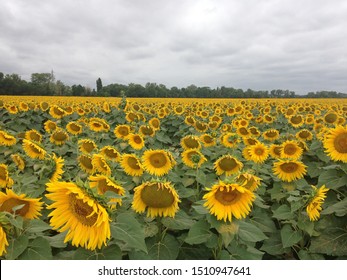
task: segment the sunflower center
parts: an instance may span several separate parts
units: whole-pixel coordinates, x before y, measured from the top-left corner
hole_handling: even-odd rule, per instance
[[[133,141],[137,144],[141,144],[142,143],[142,139],[137,135],[135,137],[134,135]]]
[[[106,156],[110,158],[118,158],[119,155],[118,154],[115,150],[107,148],[106,150],[105,148],[105,152],[104,150]]]
[[[154,168],[159,168],[163,167],[167,164],[167,160],[166,156],[162,153],[156,153],[152,155],[151,155],[149,159],[150,162],[152,166],[156,167]]]
[[[4,167],[0,166],[0,179],[4,181],[7,181],[8,177],[8,173],[6,169]]]
[[[334,140],[334,146],[337,152],[342,153],[347,153],[347,132],[344,132],[344,133],[337,135],[335,139]]]
[[[54,133],[54,139],[57,141],[65,141],[67,139],[67,135],[63,132],[59,132],[61,131]]]
[[[272,138],[276,137],[277,135],[277,133],[273,131],[269,131],[271,132],[267,132],[266,135],[267,137]]]
[[[334,113],[330,113],[326,115],[324,119],[325,119],[326,122],[331,124],[332,123],[336,122],[337,118],[337,115]]]
[[[263,148],[259,147],[254,150],[254,151],[256,155],[260,156],[264,154],[265,152],[265,150]]]
[[[90,143],[86,142],[87,143],[83,143],[83,147],[86,152],[90,153],[95,147],[93,144],[94,143]]]
[[[243,135],[248,135],[248,131],[245,127],[241,127],[239,130],[240,134]]]
[[[34,140],[35,141],[40,142],[41,140],[41,139],[40,135],[34,132],[31,132],[30,135],[30,139]]]
[[[80,159],[80,163],[86,168],[91,170],[92,168],[93,170],[92,160],[90,158],[83,156]]]
[[[236,190],[229,190],[224,189],[223,191],[219,190],[216,192],[215,196],[216,200],[223,204],[224,205],[231,205],[235,203],[239,198],[240,197],[240,193]]]
[[[70,193],[69,198],[69,200],[70,208],[76,218],[84,225],[88,226],[92,226],[96,223],[97,219],[97,214],[93,212],[93,208],[87,203],[80,199],[78,199],[74,193]]]
[[[281,170],[286,173],[293,173],[297,171],[298,169],[298,165],[294,162],[286,162],[288,163],[284,163],[280,165]]]
[[[311,134],[307,131],[301,131],[299,134],[300,137],[304,139],[308,138],[310,135]]]
[[[17,214],[21,216],[25,216],[28,211],[29,211],[29,207],[30,205],[28,201],[21,200],[16,198],[10,198],[3,202],[3,203],[0,207],[0,211],[5,211],[10,213],[14,213],[13,208],[20,205],[24,205],[21,209],[17,210],[16,211]]]
[[[71,130],[75,131],[76,132],[80,131],[80,129],[81,127],[74,123],[73,122],[70,126]]]
[[[130,167],[130,168],[138,170],[140,169],[140,167],[138,163],[138,160],[137,159],[133,157],[129,157],[127,161],[127,162]]]
[[[123,136],[127,136],[129,134],[129,130],[127,129],[128,128],[122,127],[118,129],[119,134]]]
[[[145,187],[141,192],[141,198],[144,203],[149,207],[158,208],[165,208],[171,206],[174,202],[174,197],[170,190],[164,187],[160,187],[160,183],[155,183]]]
[[[199,143],[196,139],[190,138],[188,138],[184,140],[185,145],[189,148],[197,148],[199,147]]]
[[[225,171],[230,171],[238,167],[238,165],[235,160],[236,159],[230,158],[224,158],[220,161],[219,166],[220,168]]]
[[[211,136],[205,135],[203,139],[204,142],[208,144],[213,143],[213,138]]]
[[[283,150],[286,155],[294,155],[296,152],[297,151],[297,147],[293,144],[286,144]]]
[[[302,117],[300,116],[294,116],[291,118],[291,122],[294,124],[300,124],[298,123],[302,122]]]

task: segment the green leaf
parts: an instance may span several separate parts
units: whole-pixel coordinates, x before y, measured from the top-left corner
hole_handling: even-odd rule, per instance
[[[196,175],[196,178],[197,182],[204,186],[206,186],[206,174],[200,169],[199,169]]]
[[[264,240],[268,238],[258,227],[249,222],[243,221],[238,221],[237,223],[239,227],[238,230],[238,234],[241,239],[245,241],[256,242]]]
[[[67,231],[60,233],[53,236],[43,236],[49,243],[51,247],[58,248],[63,248],[67,247],[67,243],[64,242],[65,237],[67,233]]]
[[[227,248],[231,255],[230,254],[230,259],[237,260],[261,260],[264,253],[252,247],[248,246],[244,244],[240,244],[234,241],[230,244],[228,248]]]
[[[280,206],[275,210],[273,210],[273,218],[275,218],[279,220],[289,220],[294,218],[294,216],[289,206],[285,204],[284,204]]]
[[[26,260],[48,260],[52,259],[52,254],[50,245],[48,241],[42,237],[37,237],[36,239],[32,240],[29,244],[27,248],[19,257],[19,259]]]
[[[185,238],[185,242],[192,245],[195,244],[200,244],[205,242],[209,239],[211,235],[210,228],[210,224],[205,220],[201,220],[192,225],[192,226],[188,233],[188,235],[186,239]]]
[[[277,232],[270,235],[269,239],[265,240],[260,250],[262,250],[271,255],[282,255],[285,251],[283,247],[282,241],[279,232]]]
[[[111,229],[112,237],[118,240],[124,241],[130,249],[131,248],[138,249],[147,252],[147,248],[145,242],[145,236],[144,231],[140,223],[130,214],[126,213],[123,213],[118,215],[115,223],[111,225]]]
[[[307,233],[311,236],[313,235],[314,229],[314,222],[309,221],[307,218],[304,220],[300,219],[297,224],[299,228]]]
[[[346,215],[347,213],[347,197],[340,201],[328,207],[321,212],[321,214],[330,214],[335,213],[337,217],[338,216],[341,217]]]
[[[283,227],[281,230],[281,238],[283,246],[283,248],[291,247],[292,246],[297,243],[301,240],[303,236],[302,235],[299,231],[294,231],[290,225],[287,224],[283,226]]]
[[[30,222],[28,226],[27,231],[31,233],[39,233],[44,231],[52,229],[50,228],[52,227],[43,221],[38,219],[33,219],[35,220],[30,220]]]
[[[330,169],[331,170],[327,170],[323,171],[319,177],[318,182],[318,186],[324,185],[329,188],[335,190],[343,186],[346,186],[347,182],[347,174],[340,170]]]
[[[174,218],[168,217],[164,217],[162,220],[163,225],[168,228],[172,230],[181,230],[190,229],[192,226],[196,221],[194,220],[185,213],[184,211],[180,210],[176,213],[176,214]]]
[[[148,253],[151,257],[151,259],[158,260],[174,260],[177,258],[179,251],[179,246],[180,248],[178,241],[172,235],[166,234],[163,240],[158,242],[154,244],[149,248]]]
[[[105,260],[121,260],[122,258],[122,252],[118,245],[114,244],[104,247],[102,251],[101,252]]]
[[[251,219],[250,218],[250,222],[262,231],[262,232],[267,233],[275,232],[276,231],[276,227],[273,221],[267,212],[263,212],[264,210],[258,208],[258,209],[253,211],[252,213],[253,215]]]
[[[22,254],[27,247],[29,243],[29,240],[27,236],[26,235],[22,235],[17,238],[9,241],[9,246],[7,249],[7,253],[6,258],[12,260],[17,259],[18,256]]]

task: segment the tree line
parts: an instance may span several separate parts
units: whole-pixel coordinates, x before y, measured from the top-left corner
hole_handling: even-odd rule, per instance
[[[279,89],[274,89],[270,91],[266,90],[256,90],[248,89],[246,90],[223,86],[215,88],[205,87],[200,87],[192,84],[186,87],[179,88],[175,86],[168,89],[164,84],[151,83],[149,82],[144,85],[133,83],[127,85],[115,83],[103,86],[101,78],[96,79],[96,90],[79,84],[75,84],[71,86],[65,84],[60,80],[56,80],[53,71],[49,73],[32,73],[30,81],[23,80],[18,74],[5,74],[0,71],[0,95],[30,95],[67,96],[94,96],[119,97],[124,95],[128,97],[134,97],[179,98],[306,98],[346,98],[347,94],[334,91],[325,91],[309,92],[305,95],[297,95],[294,91]]]

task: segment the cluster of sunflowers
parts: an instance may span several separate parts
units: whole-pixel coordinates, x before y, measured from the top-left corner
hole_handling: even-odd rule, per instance
[[[306,249],[313,235],[314,222],[319,220],[329,188],[329,206],[325,215],[346,216],[344,212],[334,205],[345,204],[347,175],[347,102],[343,100],[338,104],[307,99],[293,102],[289,100],[190,100],[170,99],[166,100],[142,99],[121,100],[112,98],[76,99],[49,97],[36,100],[31,97],[3,97],[0,101],[0,188],[0,256],[8,256],[7,248],[13,251],[14,242],[26,233],[25,225],[29,228],[33,220],[41,220],[46,226],[41,234],[55,246],[55,236],[63,237],[63,243],[57,247],[71,252],[76,247],[82,247],[90,251],[101,250],[111,244],[120,249],[123,258],[130,258],[133,247],[127,237],[113,236],[112,226],[116,227],[118,214],[130,213],[140,225],[142,242],[149,251],[162,242],[172,243],[177,247],[191,246],[202,243],[213,253],[202,258],[227,258],[233,255],[233,242],[240,242],[234,236],[240,234],[241,244],[248,250],[258,250],[258,255],[273,254],[267,246],[275,236],[275,230],[281,232],[283,250],[279,253],[288,257],[287,247],[296,248],[309,234],[309,241],[301,245]],[[270,231],[261,231],[253,226],[266,213]],[[288,247],[285,235],[302,230],[301,237]],[[256,237],[244,237],[239,229],[246,225],[238,222],[243,220]],[[15,257],[25,256],[28,245]],[[213,246],[207,241],[214,236],[217,241]],[[174,258],[188,257],[178,251]],[[325,179],[333,170],[336,178]],[[205,230],[204,237],[195,239]],[[291,257],[297,258],[301,255],[292,253]],[[25,223],[18,227],[18,219]],[[137,254],[134,258],[147,258]]]

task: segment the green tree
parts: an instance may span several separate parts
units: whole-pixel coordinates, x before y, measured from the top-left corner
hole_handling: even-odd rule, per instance
[[[97,93],[100,93],[102,91],[103,87],[102,82],[100,76],[96,81],[96,85]]]

